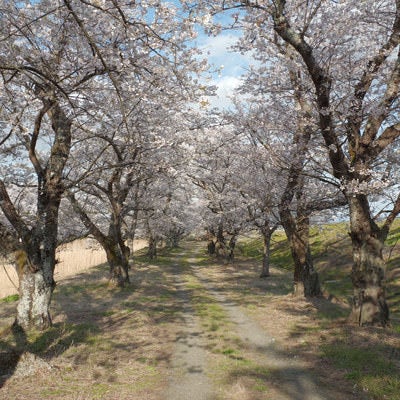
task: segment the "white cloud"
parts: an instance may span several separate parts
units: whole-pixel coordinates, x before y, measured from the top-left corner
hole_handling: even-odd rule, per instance
[[[208,52],[210,57],[217,57],[223,53],[228,53],[230,48],[236,43],[238,37],[231,34],[220,34],[216,36],[200,36],[198,45],[200,49],[206,53]]]
[[[252,61],[251,54],[244,55],[232,50],[232,46],[235,44],[239,37],[233,33],[222,33],[216,36],[212,36],[200,35],[197,40],[197,46],[203,51],[203,56],[207,58],[211,67],[211,71],[215,71],[210,77],[207,83],[217,87],[216,96],[209,97],[208,101],[211,107],[226,108],[232,106],[231,97],[237,97],[236,90],[241,82],[240,78]]]
[[[234,97],[237,97],[236,91],[242,82],[238,76],[224,76],[220,78],[213,81],[212,84],[217,87],[216,96],[209,97],[209,102],[211,107],[215,107],[223,109],[232,106],[232,101],[230,100]]]
[[[216,36],[207,36],[203,35],[198,38],[198,47],[203,51],[204,55],[208,60],[209,64],[218,69],[222,64],[224,68],[221,72],[222,75],[234,75],[234,76],[242,74],[251,61],[251,55],[243,55],[238,52],[232,50],[232,46],[236,43],[238,37],[231,33],[226,34],[220,34]]]

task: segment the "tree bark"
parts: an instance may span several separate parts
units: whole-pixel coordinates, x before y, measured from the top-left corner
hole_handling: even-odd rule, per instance
[[[226,256],[226,243],[223,230],[223,225],[221,222],[218,226],[217,234],[216,237],[215,250],[217,258],[225,258]]]
[[[122,237],[122,231],[121,226],[122,222],[121,217],[121,204],[113,204],[112,210],[113,210],[111,221],[106,239],[102,245],[106,252],[107,259],[110,267],[110,281],[115,283],[117,286],[122,287],[130,283],[129,272],[129,255],[130,251],[128,247],[126,246]]]
[[[44,330],[51,326],[52,322],[49,309],[50,304],[54,287],[54,281],[47,278],[42,270],[34,272],[29,269],[26,264],[19,280],[19,302],[17,308],[16,324],[24,329],[28,329],[34,327]]]
[[[350,209],[350,222],[351,230],[350,234],[353,248],[353,265],[351,275],[353,286],[353,292],[352,311],[349,318],[351,322],[356,323],[360,326],[369,325],[378,325],[385,326],[389,325],[389,309],[386,301],[385,290],[385,279],[386,271],[385,262],[383,258],[384,241],[386,236],[371,218],[367,199],[365,195],[357,195],[348,198]]]
[[[396,10],[392,27],[386,40],[375,54],[364,62],[365,68],[359,78],[355,77],[351,104],[345,117],[340,120],[345,122],[349,159],[343,150],[343,142],[335,130],[334,114],[331,110],[330,103],[332,81],[328,68],[315,55],[314,50],[305,39],[305,35],[291,28],[285,9],[286,1],[277,0],[271,13],[274,23],[274,29],[284,41],[291,44],[302,58],[315,87],[316,101],[319,112],[319,127],[329,155],[333,175],[342,182],[348,183],[354,180],[365,181],[365,175],[356,173],[372,165],[379,154],[400,137],[399,123],[388,127],[388,117],[391,103],[398,97],[400,77],[400,61],[397,57],[379,102],[377,97],[374,112],[365,115],[365,100],[382,66],[398,47],[400,40],[400,2],[395,2]],[[347,194],[345,188],[343,193],[348,198],[354,262],[351,275],[354,293],[352,311],[349,319],[361,325],[380,325],[385,326],[389,324],[389,312],[385,297],[385,263],[382,256],[383,244],[391,224],[400,211],[398,200],[381,230],[371,218],[367,196],[363,194]]]
[[[33,131],[28,145],[29,157],[37,175],[37,219],[34,227],[29,228],[23,220],[8,195],[4,183],[0,181],[0,205],[5,215],[16,231],[21,241],[24,257],[17,261],[17,267],[19,278],[19,289],[20,299],[17,309],[16,324],[25,329],[34,327],[43,331],[52,324],[49,310],[53,291],[55,286],[54,277],[54,268],[55,270],[58,226],[58,213],[62,195],[64,191],[63,180],[63,171],[70,152],[71,140],[71,121],[61,108],[55,99],[50,100],[46,98],[43,102],[43,107],[39,112],[36,118]],[[40,161],[36,154],[36,145],[40,132],[42,120],[47,113],[54,133],[54,139],[48,161],[44,163]]]
[[[281,213],[281,222],[287,236],[294,264],[294,296],[300,296],[313,297],[321,295],[321,291],[318,274],[314,268],[309,243],[309,217],[301,214],[297,214],[296,219],[290,214],[290,209],[285,212]]]
[[[262,268],[260,276],[260,278],[265,278],[270,276],[270,247],[271,243],[272,235],[276,228],[277,227],[269,227],[269,223],[265,223],[267,224],[260,229],[263,239],[263,251]]]
[[[237,238],[239,232],[237,231],[235,231],[232,235],[229,241],[228,247],[229,247],[228,261],[233,262],[234,260],[234,251],[236,246]]]
[[[157,239],[153,236],[155,235],[150,235],[148,242],[149,242],[148,250],[147,255],[148,255],[150,259],[156,258],[157,256]]]
[[[93,222],[85,211],[80,205],[72,192],[68,192],[67,196],[74,210],[79,216],[82,222],[88,230],[96,239],[105,251],[110,270],[110,281],[121,287],[130,282],[129,273],[129,255],[128,250],[123,241],[120,229],[120,224],[114,224],[115,218],[113,218],[108,231],[108,235],[105,235]]]
[[[116,283],[114,284],[119,287],[123,287],[130,283],[129,272],[129,266],[128,259],[121,249],[115,243],[111,243],[107,241],[108,243],[102,246],[105,250],[107,258],[108,263],[110,268],[110,282]]]
[[[210,240],[209,241],[207,245],[207,251],[209,255],[214,255],[216,250],[215,248],[215,244],[213,240],[212,239]]]

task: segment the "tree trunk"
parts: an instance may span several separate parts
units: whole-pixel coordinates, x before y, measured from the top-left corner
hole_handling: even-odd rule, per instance
[[[206,237],[208,241],[207,246],[207,253],[210,255],[215,255],[216,251],[216,247],[215,245],[216,241],[216,237],[215,232],[213,228],[207,228],[206,233],[207,231],[207,233]]]
[[[149,243],[147,255],[148,255],[150,259],[156,258],[157,256],[157,239],[152,235],[150,235],[149,239]]]
[[[62,195],[64,191],[63,182],[63,171],[69,156],[71,141],[71,122],[55,99],[49,101],[46,97],[43,101],[43,107],[37,115],[29,149],[29,157],[37,175],[37,203],[36,222],[31,229],[23,220],[8,195],[4,183],[0,181],[0,205],[5,215],[18,234],[23,250],[17,263],[17,269],[19,276],[19,289],[20,299],[17,309],[16,324],[25,329],[33,327],[43,330],[52,325],[49,310],[53,290],[55,286],[54,275],[57,242],[58,222],[58,213]],[[41,122],[46,112],[49,116],[54,134],[54,139],[48,161],[42,164],[36,153],[36,146],[40,133]]]
[[[357,195],[348,198],[350,210],[350,224],[351,230],[350,234],[353,248],[353,264],[351,276],[353,285],[353,292],[352,311],[349,318],[351,322],[357,323],[359,326],[370,325],[378,325],[385,326],[389,325],[389,309],[386,301],[385,286],[385,280],[386,268],[383,256],[383,250],[385,237],[380,229],[371,218],[368,202],[365,195]]]
[[[49,310],[53,291],[55,287],[54,274],[56,259],[57,236],[58,226],[58,212],[60,201],[60,197],[55,191],[47,190],[44,196],[38,195],[38,206],[39,222],[37,226],[30,232],[30,236],[23,239],[24,250],[17,251],[16,261],[19,278],[19,303],[17,309],[16,324],[27,330],[32,327],[42,330],[46,329],[52,324]]]
[[[238,233],[235,232],[232,236],[229,241],[229,249],[228,260],[232,262],[233,262],[234,258],[234,251],[236,246],[237,238]]]
[[[16,258],[16,267],[19,279],[19,303],[17,308],[16,323],[24,329],[28,329],[32,327],[43,330],[51,326],[51,319],[49,311],[52,295],[55,286],[54,277],[54,272],[56,260],[55,256],[57,244],[58,216],[58,210],[60,201],[60,197],[53,191],[46,190],[44,195],[39,194],[38,199],[38,223],[29,233],[29,235],[22,238],[22,250],[18,250],[15,254]]]
[[[110,281],[114,282],[117,286],[122,287],[130,282],[129,273],[129,261],[130,249],[127,247],[122,239],[121,230],[121,225],[119,221],[119,214],[117,213],[112,216],[108,231],[108,235],[103,234],[97,226],[93,222],[85,211],[80,205],[72,192],[68,192],[67,196],[73,208],[80,218],[82,222],[103,248],[106,253],[107,260],[110,268]],[[118,209],[116,206],[113,210]]]
[[[217,233],[216,237],[215,250],[217,258],[225,258],[226,256],[226,246],[225,239],[223,231],[223,225],[219,224]]]
[[[214,255],[216,251],[216,249],[215,244],[213,240],[210,240],[207,245],[207,251],[209,255]]]
[[[269,229],[264,229],[264,226],[261,230],[261,231],[263,238],[263,251],[262,268],[260,276],[260,278],[265,278],[270,276],[270,245],[273,231]]]
[[[295,262],[295,293],[309,297],[317,296],[321,295],[321,291],[318,274],[314,268],[309,242],[309,217],[298,213],[296,223],[296,231],[294,234],[292,252]]]
[[[29,269],[27,265],[25,265],[23,272],[20,276],[19,285],[19,302],[17,308],[17,314],[15,323],[24,329],[29,329],[33,327],[43,330],[51,326],[52,322],[49,310],[54,286],[53,280],[49,281],[45,276],[42,270],[34,272]]]
[[[294,295],[299,296],[313,297],[321,295],[321,291],[318,274],[314,268],[309,243],[309,217],[299,212],[299,210],[295,221],[289,210],[286,212],[281,212],[281,222],[288,239],[294,264]]]
[[[125,285],[130,283],[129,272],[129,266],[128,259],[121,249],[117,245],[113,244],[110,244],[103,246],[105,248],[107,259],[110,269],[110,281],[114,283],[119,287],[124,287]]]

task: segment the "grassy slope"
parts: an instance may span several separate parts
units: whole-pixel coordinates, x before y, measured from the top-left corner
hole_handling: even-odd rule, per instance
[[[352,292],[350,274],[352,263],[350,239],[348,233],[348,226],[344,223],[338,223],[311,229],[311,245],[314,262],[319,273],[321,282],[324,290],[341,301],[349,303]],[[387,261],[387,293],[391,314],[391,318],[396,328],[400,325],[400,220],[396,220],[386,243],[386,247],[384,256]],[[291,270],[292,266],[291,256],[286,237],[283,231],[277,231],[272,238],[271,263],[274,267],[284,270]],[[245,256],[261,260],[262,256],[262,244],[260,238],[246,239],[242,240],[238,245],[241,253]]]
[[[341,378],[352,382],[355,388],[360,388],[368,394],[368,398],[379,400],[383,399],[400,400],[400,253],[400,221],[396,221],[386,244],[385,257],[387,261],[387,292],[393,328],[386,330],[375,328],[361,328],[348,326],[344,321],[350,310],[349,304],[352,291],[350,276],[352,262],[351,255],[351,245],[345,224],[334,224],[312,229],[311,240],[313,257],[326,297],[331,300],[330,304],[323,301],[313,302],[312,321],[297,323],[293,321],[291,337],[301,342],[297,350],[301,353],[308,352],[302,348],[301,343],[315,354],[319,353],[331,365],[341,371]],[[271,265],[282,271],[291,271],[291,258],[286,238],[283,232],[277,232],[273,239]],[[239,245],[242,254],[261,260],[262,242],[257,238],[246,238]],[[263,323],[260,307],[256,302],[254,314]],[[295,307],[292,303],[286,306],[294,311]],[[282,294],[288,289],[282,287]]]

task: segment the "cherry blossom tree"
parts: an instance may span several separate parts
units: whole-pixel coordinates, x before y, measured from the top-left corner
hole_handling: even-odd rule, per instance
[[[238,234],[246,228],[248,216],[244,198],[239,192],[237,179],[242,173],[240,161],[241,144],[239,139],[229,126],[211,126],[197,131],[195,149],[187,174],[194,184],[201,190],[204,207],[202,216],[209,238],[209,249],[211,253],[215,253],[218,257],[233,259],[233,254]]]
[[[135,85],[139,80],[147,82],[161,93],[172,88],[164,86],[165,78],[188,90],[194,76],[186,73],[188,65],[193,72],[205,65],[192,57],[197,51],[185,45],[185,40],[193,36],[192,22],[180,16],[176,7],[162,2],[148,2],[137,4],[127,1],[110,2],[100,1],[61,0],[53,2],[44,0],[35,2],[1,2],[0,28],[1,118],[1,150],[7,162],[0,180],[0,206],[20,238],[27,257],[26,267],[20,283],[20,299],[15,323],[23,327],[35,326],[43,330],[51,324],[49,306],[54,286],[55,251],[57,246],[58,216],[61,199],[66,187],[67,162],[72,150],[87,137],[88,126],[94,131],[100,126],[99,118],[104,112],[97,113],[98,102],[108,103],[121,115],[121,126],[126,127],[132,102],[126,101],[135,97]],[[24,187],[26,191],[36,191],[36,206],[29,204],[26,209],[19,209],[18,200],[11,188]],[[164,74],[168,65],[169,73]]]
[[[383,257],[384,242],[393,221],[400,211],[400,196],[394,196],[392,208],[386,212],[384,223],[378,224],[371,211],[371,195],[383,190],[387,184],[386,175],[377,160],[398,141],[400,132],[398,118],[399,62],[398,55],[400,34],[400,5],[398,1],[331,2],[321,1],[311,2],[276,0],[263,2],[206,2],[208,9],[216,12],[228,8],[246,9],[245,24],[253,38],[253,42],[258,52],[265,51],[263,36],[273,31],[294,51],[293,59],[309,81],[314,108],[318,114],[318,129],[325,146],[333,177],[340,186],[349,206],[350,222],[350,235],[352,239],[354,264],[351,274],[354,290],[350,320],[362,325],[389,325],[389,314],[385,291],[385,263]]]
[[[244,206],[247,210],[248,229],[255,227],[260,233],[263,240],[263,257],[260,278],[265,278],[270,276],[270,265],[271,245],[272,235],[280,225],[278,211],[279,194],[280,189],[277,183],[278,178],[273,158],[269,152],[249,135],[249,131],[242,125],[247,125],[250,118],[243,124],[248,115],[240,113],[236,110],[235,116],[240,116],[236,121],[236,127],[239,132],[243,130],[242,138],[243,143],[239,154],[241,167],[241,172],[236,175],[236,181],[237,189],[243,199]]]

